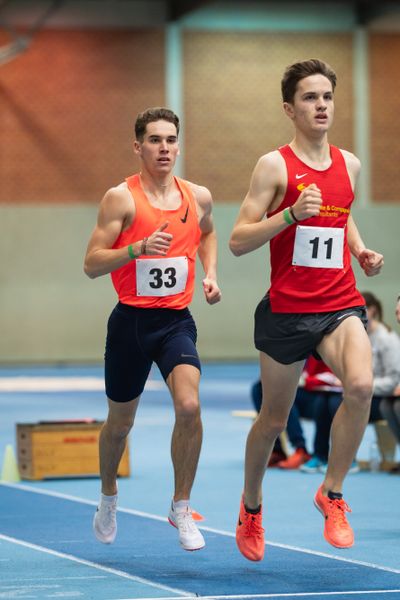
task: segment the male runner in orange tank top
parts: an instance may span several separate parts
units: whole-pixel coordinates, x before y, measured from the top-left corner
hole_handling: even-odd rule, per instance
[[[197,251],[204,270],[203,288],[206,301],[211,305],[220,301],[221,295],[217,282],[217,242],[212,216],[212,198],[208,189],[173,176],[173,170],[179,150],[178,142],[179,118],[166,108],[151,108],[138,115],[135,125],[134,151],[141,162],[141,171],[107,192],[100,205],[97,224],[89,241],[83,269],[91,279],[110,273],[119,301],[108,321],[105,360],[105,379],[108,402],[108,416],[100,435],[100,449],[101,499],[93,521],[94,532],[98,540],[104,543],[112,543],[116,537],[117,471],[128,434],[133,424],[138,404],[153,362],[157,364],[172,396],[175,412],[175,425],[172,436],[171,450],[175,479],[175,488],[168,519],[178,531],[181,546],[187,551],[198,550],[205,545],[204,538],[194,522],[189,502],[202,442],[202,428],[199,399],[200,363],[196,348],[196,327],[188,308],[193,295]]]
[[[313,59],[291,65],[286,69],[282,82],[283,109],[294,124],[295,134],[291,143],[261,157],[254,170],[247,195],[243,202],[230,239],[230,249],[237,256],[253,251],[269,242],[271,258],[271,287],[255,311],[255,345],[259,351],[263,392],[262,408],[249,434],[246,447],[244,488],[236,534],[238,548],[247,559],[257,561],[263,558],[265,545],[262,524],[262,483],[265,470],[275,439],[284,429],[305,360],[312,353],[323,359],[343,384],[343,401],[332,424],[332,444],[326,476],[313,501],[325,518],[324,538],[335,547],[344,548],[353,545],[354,536],[345,514],[350,509],[342,497],[343,482],[361,441],[368,419],[372,390],[371,350],[365,327],[366,318],[363,298],[356,288],[350,253],[354,256],[368,277],[378,274],[383,264],[382,255],[366,248],[350,213],[356,181],[360,168],[359,160],[351,153],[331,146],[326,138],[333,119],[336,75],[326,63]]]

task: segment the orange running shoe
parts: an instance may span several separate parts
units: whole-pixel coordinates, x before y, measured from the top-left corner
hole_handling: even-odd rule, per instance
[[[238,522],[236,530],[236,539],[237,545],[241,553],[248,559],[254,561],[261,561],[264,556],[265,545],[264,536],[264,530],[262,526],[262,507],[257,514],[253,514],[247,511],[242,497],[240,505],[240,510]]]
[[[317,509],[321,512],[325,519],[324,536],[327,541],[332,545],[338,548],[346,548],[351,547],[354,543],[354,533],[347,520],[345,513],[352,511],[342,498],[331,498],[322,494],[322,484],[316,494],[314,499],[314,503]]]
[[[311,457],[304,448],[298,447],[294,453],[284,460],[278,462],[277,466],[282,469],[297,469],[303,464],[307,462]]]

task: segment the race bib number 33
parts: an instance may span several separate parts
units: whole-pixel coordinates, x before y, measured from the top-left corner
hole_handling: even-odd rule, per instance
[[[344,228],[338,228],[301,226],[300,224],[296,229],[292,264],[296,266],[301,266],[319,268],[328,268],[343,269],[344,240]]]
[[[176,257],[172,258],[136,259],[136,287],[138,296],[170,296],[178,294],[185,290],[188,276],[188,262],[187,257]]]

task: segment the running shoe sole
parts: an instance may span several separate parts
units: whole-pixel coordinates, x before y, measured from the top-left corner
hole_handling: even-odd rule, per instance
[[[184,550],[191,552],[200,550],[205,547],[205,543],[195,548],[187,548],[183,545],[181,541],[179,540],[181,545]],[[174,528],[179,530],[176,524],[168,517],[168,521]]]

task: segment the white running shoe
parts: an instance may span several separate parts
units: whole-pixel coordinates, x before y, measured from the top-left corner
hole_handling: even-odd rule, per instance
[[[179,533],[179,541],[184,550],[191,551],[199,550],[205,546],[205,541],[201,533],[197,527],[193,519],[192,512],[189,506],[180,510],[176,510],[173,503],[171,503],[171,507],[168,518],[170,524],[177,528]]]
[[[110,501],[105,501],[101,500],[94,517],[93,524],[94,534],[99,541],[105,544],[110,544],[114,542],[117,532],[117,522],[116,518],[117,502],[117,496]]]

